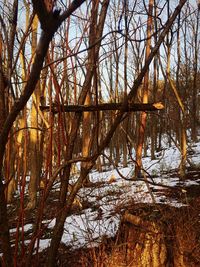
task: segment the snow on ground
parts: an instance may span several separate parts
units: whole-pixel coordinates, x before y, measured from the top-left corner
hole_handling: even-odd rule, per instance
[[[82,188],[78,195],[80,201],[89,203],[90,208],[80,211],[80,214],[73,214],[66,219],[62,241],[66,245],[72,246],[73,248],[83,246],[93,246],[98,244],[104,236],[114,236],[118,227],[120,219],[120,213],[129,203],[152,203],[154,200],[158,203],[166,203],[172,205],[179,206],[184,205],[174,200],[170,200],[166,197],[153,191],[149,192],[147,185],[144,181],[128,181],[122,178],[116,170],[112,169],[100,173],[93,170],[90,175],[90,179],[92,183],[102,182],[98,187],[88,188]],[[143,167],[148,173],[154,177],[153,180],[158,186],[151,186],[151,188],[160,189],[162,184],[172,187],[180,183],[178,177],[169,177],[166,173],[173,169],[178,169],[180,162],[180,153],[176,147],[164,148],[161,153],[157,153],[157,159],[152,161],[149,156],[143,159]],[[190,155],[190,161],[194,164],[200,166],[200,142],[190,146],[190,149],[196,153]],[[118,168],[121,174],[128,179],[131,178],[135,167],[130,163],[128,167],[124,168]],[[39,246],[40,251],[48,247],[51,239],[41,239]],[[48,221],[43,221],[44,224],[47,224],[49,229],[52,229],[55,224],[55,219]],[[195,181],[185,181],[185,185],[200,184],[200,178]],[[32,225],[25,225],[25,230],[32,228]],[[13,233],[16,229],[9,230]],[[26,241],[27,245],[30,241]]]

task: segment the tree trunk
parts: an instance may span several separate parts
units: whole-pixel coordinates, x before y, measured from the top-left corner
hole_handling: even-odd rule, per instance
[[[194,35],[194,64],[193,62],[194,67],[193,71],[194,73],[193,77],[192,100],[192,128],[192,132],[191,136],[193,141],[196,142],[197,140],[197,123],[198,119],[197,108],[197,103],[198,95],[197,97],[198,90],[198,86],[197,82],[198,78],[197,73],[198,75],[198,63],[199,47],[198,42],[199,44],[199,37],[198,39],[199,33],[198,35],[199,29],[199,21],[200,13],[200,9],[198,6],[197,15],[197,20],[195,32],[193,33]]]
[[[151,139],[151,160],[153,160],[157,157],[155,157],[155,153],[157,146],[157,128],[156,119],[154,115],[155,114],[151,115],[151,127],[150,131]],[[158,88],[159,66],[158,68],[158,56],[156,55],[154,59],[153,66],[153,91],[152,93],[153,101],[156,101],[156,96]],[[155,4],[154,9],[154,23],[153,25],[156,32],[158,31],[157,14],[157,7]],[[158,38],[156,34],[154,37],[154,42],[157,43],[157,40]]]
[[[7,205],[5,195],[5,189],[7,189],[3,183],[3,181],[5,181],[3,173],[3,157],[0,157],[0,209],[0,247],[2,248],[3,256],[3,266],[9,267],[13,266],[10,242],[10,238],[8,225],[7,210]],[[3,70],[2,62],[0,62],[0,134],[1,134],[6,117],[6,104],[5,89],[7,85],[3,75],[4,71]],[[0,38],[0,56],[2,52],[2,41]]]
[[[139,131],[138,136],[138,140],[136,150],[136,157],[135,176],[136,178],[141,175],[142,159],[142,149],[144,145],[145,136],[145,132],[147,117],[147,113],[143,112],[141,114]],[[153,0],[149,0],[148,20],[147,23],[147,38],[145,58],[145,60],[146,62],[150,54],[151,39],[152,25],[152,17],[153,5],[154,1]],[[143,96],[142,102],[145,103],[149,102],[148,101],[149,81],[149,70],[147,70],[144,77]]]
[[[39,134],[37,130],[38,126],[38,117],[37,106],[39,106],[38,100],[39,96],[39,84],[36,85],[35,93],[33,93],[32,103],[31,110],[31,120],[30,141],[30,176],[29,189],[28,187],[29,193],[29,200],[26,209],[33,209],[36,207],[37,193],[37,187],[38,189],[40,171],[39,168],[40,155],[39,148]],[[37,44],[37,35],[38,23],[38,19],[36,16],[33,21],[32,30],[32,57],[34,58],[36,50]]]
[[[83,125],[82,142],[82,156],[85,157],[89,157],[91,152],[92,135],[91,134],[91,113],[87,112],[84,112],[83,115]],[[86,97],[85,104],[88,105],[89,105],[91,101],[90,93],[89,91]],[[88,176],[85,182],[85,186],[86,185],[90,183],[89,176]],[[83,161],[81,164],[81,171],[83,167],[84,168],[85,168],[85,164]]]

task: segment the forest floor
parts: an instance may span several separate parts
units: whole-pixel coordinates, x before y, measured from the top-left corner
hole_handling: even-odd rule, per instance
[[[190,144],[188,151],[189,163],[186,172],[186,176],[184,180],[180,180],[178,168],[180,161],[180,154],[178,150],[175,146],[168,148],[164,147],[162,151],[157,153],[157,158],[153,162],[148,155],[143,159],[144,177],[136,180],[131,179],[133,172],[133,163],[130,161],[125,169],[119,164],[118,169],[107,167],[101,172],[93,170],[90,176],[91,186],[82,188],[77,197],[78,201],[74,205],[71,215],[66,219],[64,232],[59,251],[57,266],[94,266],[94,262],[98,260],[99,256],[102,252],[102,244],[106,244],[114,242],[118,231],[121,219],[127,210],[139,214],[143,213],[146,207],[161,207],[166,220],[177,215],[170,209],[165,207],[173,207],[173,210],[179,210],[180,217],[180,209],[191,225],[192,230],[198,238],[194,255],[197,265],[190,266],[200,266],[200,260],[196,254],[200,252],[200,214],[200,143]],[[58,214],[58,203],[59,183],[56,183],[45,205],[42,219],[41,230],[35,250],[35,256],[36,266],[44,266],[48,245],[49,247],[53,227],[55,224],[55,215]],[[19,216],[19,196],[16,196],[14,204],[9,205],[8,213],[10,226],[11,241],[14,248],[16,237],[21,240],[22,252],[25,251],[33,238],[34,224],[38,216],[36,211],[25,212],[23,228],[21,224],[22,219]],[[78,174],[72,177],[72,185],[78,178]],[[187,231],[191,231],[189,227]]]

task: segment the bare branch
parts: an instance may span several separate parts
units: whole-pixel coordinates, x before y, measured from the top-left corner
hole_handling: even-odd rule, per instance
[[[120,110],[122,105],[122,103],[102,103],[104,104],[92,105],[64,105],[57,106],[59,105],[55,105],[51,108],[50,106],[40,106],[40,109],[43,111],[49,111],[53,113],[58,113],[59,111],[64,112],[87,112],[111,110]],[[147,103],[149,104],[137,103],[136,104],[130,103],[128,104],[125,111],[127,112],[134,111],[153,111],[165,109],[163,104],[159,102],[160,103]]]

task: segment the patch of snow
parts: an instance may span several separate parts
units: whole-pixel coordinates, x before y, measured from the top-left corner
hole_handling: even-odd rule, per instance
[[[142,161],[144,170],[146,170],[150,175],[154,176],[153,180],[157,185],[150,185],[152,192],[149,192],[147,185],[144,181],[134,180],[127,181],[127,180],[121,178],[119,174],[113,167],[106,171],[98,172],[93,170],[89,175],[92,183],[99,183],[99,187],[87,188],[82,188],[78,194],[81,201],[89,203],[90,207],[82,212],[82,214],[74,214],[66,218],[64,228],[64,232],[62,238],[62,242],[73,247],[88,246],[93,246],[98,244],[103,236],[114,236],[117,230],[120,220],[121,213],[126,205],[132,203],[153,203],[152,194],[154,196],[156,203],[163,203],[178,207],[186,205],[175,200],[170,199],[163,195],[157,194],[157,190],[163,185],[173,187],[179,184],[179,177],[170,177],[165,173],[178,168],[181,160],[181,156],[179,150],[174,146],[169,148],[167,139],[163,137],[162,144],[163,149],[162,152],[156,154],[157,156],[156,160],[151,160],[150,157],[144,157]],[[196,153],[190,156],[190,161],[194,164],[199,165],[200,143],[190,144],[191,147]],[[133,163],[129,163],[128,167],[125,168],[119,167],[119,171],[125,178],[130,179],[132,178],[135,167]],[[40,239],[39,248],[40,251],[48,247],[50,243],[50,239]],[[199,185],[200,179],[193,181],[188,180],[183,182],[184,186]],[[55,219],[50,220],[45,220],[41,223],[47,224],[49,229],[52,229],[55,225]],[[28,224],[23,227],[25,232],[32,228],[32,224]],[[75,175],[70,182],[75,182],[79,176]],[[59,182],[53,187],[57,190],[59,190]],[[14,228],[9,231],[12,233],[16,232],[16,228]],[[114,177],[114,181],[110,182],[110,177]],[[80,164],[77,164],[77,169],[80,169]],[[30,239],[25,242],[30,244]],[[150,154],[149,150],[146,154]],[[153,189],[157,189],[155,193]],[[20,226],[20,231],[22,230]]]
[[[31,224],[25,224],[24,227],[24,232],[26,232],[32,229],[33,225]],[[10,233],[15,233],[17,230],[17,228],[12,228],[11,230],[10,228]],[[19,231],[21,232],[22,231],[22,227],[19,227]]]

